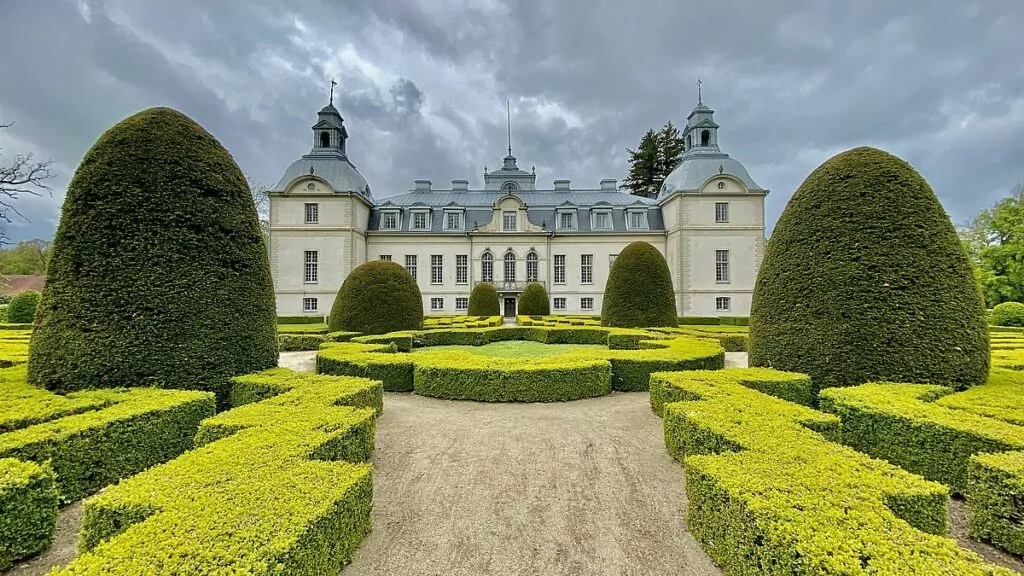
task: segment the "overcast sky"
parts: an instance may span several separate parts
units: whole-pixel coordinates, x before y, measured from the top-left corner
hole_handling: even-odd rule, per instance
[[[497,168],[506,152],[505,101],[511,99],[514,152],[525,169],[535,164],[540,184],[570,177],[575,187],[597,187],[600,178],[625,178],[628,153],[646,130],[671,120],[680,126],[696,102],[696,79],[703,78],[704,102],[715,109],[722,149],[745,164],[756,182],[770,189],[767,214],[769,228],[806,175],[829,156],[856,145],[879,146],[907,159],[928,179],[953,219],[959,222],[1008,193],[1024,174],[1024,4],[1019,0],[807,0],[740,1],[640,0],[175,0],[0,0],[0,122],[17,122],[0,133],[1,164],[20,152],[53,159],[57,173],[52,197],[22,199],[17,206],[27,218],[5,227],[13,240],[53,236],[68,181],[85,152],[106,128],[132,113],[151,106],[172,106],[200,122],[231,151],[241,168],[256,181],[274,185],[290,162],[308,151],[317,110],[327,102],[330,77],[339,81],[335,100],[350,132],[349,155],[379,198],[406,192],[418,177],[448,188],[453,177],[481,186],[483,167]]]

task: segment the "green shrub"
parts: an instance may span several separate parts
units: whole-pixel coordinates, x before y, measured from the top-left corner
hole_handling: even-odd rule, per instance
[[[497,291],[493,284],[481,282],[475,285],[471,292],[468,304],[468,314],[472,316],[501,316],[501,309]]]
[[[313,324],[321,324],[325,322],[325,317],[318,315],[314,316],[277,316],[277,325],[290,325]]]
[[[692,371],[687,374],[687,381],[718,380],[736,383],[740,385],[786,401],[805,406],[812,406],[815,402],[815,391],[808,375],[779,371],[767,368],[747,368],[745,369],[731,369],[727,371]],[[656,373],[651,375],[649,392],[652,409],[659,417],[663,415],[665,405],[674,402],[693,399],[685,387],[674,386],[675,379],[671,373]]]
[[[678,317],[678,325],[718,325],[722,323],[720,317],[684,317]]]
[[[1009,452],[998,454],[979,454],[971,457],[968,488],[966,498],[970,509],[969,530],[973,538],[989,542],[1018,555],[1024,555],[1024,524],[1021,520],[1021,512],[1024,508],[1024,452]]]
[[[382,334],[395,331],[421,329],[423,322],[422,296],[417,284],[408,271],[397,263],[381,260],[372,260],[357,267],[346,277],[332,306],[329,321],[329,331],[352,331],[367,334]]]
[[[90,388],[145,387],[209,390],[226,399],[229,378],[277,365],[274,291],[264,242],[248,183],[228,152],[209,133],[185,115],[167,108],[152,108],[129,117],[106,131],[86,154],[69,185],[51,255],[28,363],[31,383],[59,392]]]
[[[8,310],[9,304],[0,304],[0,323],[6,323],[8,320]]]
[[[255,375],[255,379],[280,378],[282,382],[267,385],[267,390],[289,390],[279,395],[224,412],[204,421],[195,439],[199,447],[163,465],[157,466],[111,487],[85,502],[79,556],[57,575],[123,576],[152,573],[175,574],[336,574],[350,558],[369,529],[372,494],[371,466],[362,462],[370,457],[374,444],[375,410],[339,404],[354,399],[364,403],[367,394],[380,398],[380,383],[365,380],[309,376],[288,377],[286,370]],[[251,392],[232,392],[232,397],[251,396],[253,377],[240,377],[235,384],[247,387]]]
[[[33,290],[26,290],[14,296],[7,308],[7,317],[6,322],[11,323],[21,323],[28,324],[33,323],[41,296],[40,292]]]
[[[10,458],[1,458],[0,463],[0,571],[9,569],[15,561],[45,550],[50,545],[58,514],[58,495],[53,472],[45,463],[41,466],[30,462],[25,462]]]
[[[839,418],[750,389],[743,370],[724,370],[713,373],[671,373],[652,376],[682,400],[664,405],[664,433],[669,453],[684,463],[688,501],[687,524],[697,541],[726,574],[814,574],[819,576],[865,574],[896,576],[909,574],[992,575],[1012,576],[1013,572],[984,562],[977,554],[958,547],[956,541],[939,535],[946,532],[947,488],[831,441],[839,436]],[[783,382],[765,382],[767,390],[789,387]]]
[[[807,373],[818,387],[849,386],[878,381],[940,384],[960,389],[984,382],[990,365],[984,303],[969,260],[948,217],[927,182],[903,160],[877,149],[860,147],[835,156],[811,173],[792,197],[773,230],[755,286],[750,321],[750,365]]]
[[[279,350],[283,352],[298,351],[310,351],[317,350],[322,343],[326,342],[326,335],[317,334],[301,333],[291,334],[287,333],[278,335]]]
[[[1024,327],[1024,303],[1016,302],[1005,302],[995,306],[992,311],[989,317],[989,322],[994,325],[999,326]]]
[[[637,240],[622,249],[612,265],[604,292],[601,319],[602,326],[634,328],[669,326],[678,326],[674,287],[667,263],[661,253],[651,244]]]
[[[543,285],[534,282],[526,285],[519,299],[518,306],[518,313],[522,315],[536,315],[545,316],[550,314],[550,302],[546,291]]]

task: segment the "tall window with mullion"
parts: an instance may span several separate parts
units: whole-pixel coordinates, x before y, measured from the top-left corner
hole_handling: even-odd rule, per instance
[[[493,255],[488,251],[483,254],[481,258],[481,263],[482,273],[481,278],[483,282],[488,282],[490,283],[494,281],[493,266]]]
[[[504,254],[504,282],[516,282],[516,255],[511,251]]]
[[[503,231],[517,231],[516,215],[516,211],[505,211],[503,214]]]
[[[553,282],[556,284],[566,284],[566,256],[563,254],[558,254],[554,256],[554,275]]]
[[[729,258],[729,250],[715,250],[715,263],[716,283],[730,283],[730,272],[729,267],[730,263]]]
[[[526,263],[526,280],[529,282],[537,282],[539,275],[539,257],[535,251],[531,251],[527,254]]]
[[[586,284],[593,284],[593,254],[583,254],[581,257],[581,283]]]
[[[318,223],[319,219],[318,217],[319,213],[318,207],[318,203],[305,203],[305,223],[310,224]]]
[[[461,254],[456,256],[456,284],[468,284],[468,255]]]
[[[318,251],[304,251],[304,283],[311,284],[318,283]]]
[[[728,202],[715,202],[715,223],[729,223],[729,206]]]
[[[443,284],[443,255],[431,255],[431,284]]]
[[[413,279],[417,279],[417,270],[418,266],[417,259],[417,255],[405,255],[405,267]]]

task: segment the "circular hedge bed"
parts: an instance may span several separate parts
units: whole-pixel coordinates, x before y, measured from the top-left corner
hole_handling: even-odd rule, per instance
[[[345,279],[334,301],[329,318],[329,330],[359,332],[367,334],[381,334],[399,330],[420,329],[423,323],[423,309],[422,296],[416,281],[404,267],[391,261],[373,260],[356,267]]]
[[[686,336],[677,337],[641,330],[597,327],[577,328],[519,327],[494,328],[437,330],[356,337],[351,342],[325,344],[317,354],[317,372],[324,374],[361,376],[383,381],[385,391],[412,391],[422,395],[450,399],[496,402],[547,402],[571,400],[603,395],[611,391],[647,391],[652,372],[724,368],[724,350],[714,341]],[[451,349],[432,352],[428,347],[447,345],[481,345],[508,340],[528,340],[548,344],[604,344],[608,349],[581,349],[544,357],[494,358]],[[428,349],[409,354],[413,346]]]

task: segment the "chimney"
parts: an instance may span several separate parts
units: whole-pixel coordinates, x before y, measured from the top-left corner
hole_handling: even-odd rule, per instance
[[[610,191],[612,192],[617,191],[617,179],[602,179],[600,182],[600,187],[601,191]]]
[[[559,191],[570,191],[570,179],[558,179],[554,181],[554,190]]]
[[[415,180],[415,192],[431,192],[431,180]]]
[[[468,184],[469,184],[468,180],[460,179],[454,179],[450,182],[452,182],[452,191],[468,191]]]

